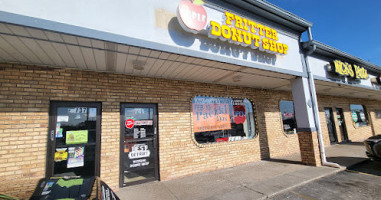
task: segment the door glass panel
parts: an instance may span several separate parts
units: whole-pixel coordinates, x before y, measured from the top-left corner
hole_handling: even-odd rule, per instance
[[[155,129],[156,125],[154,120],[155,114],[154,107],[149,106],[139,107],[130,106],[122,108],[123,119],[122,128],[122,134],[124,138],[124,145],[123,150],[124,154],[123,163],[124,169],[122,178],[124,184],[132,183],[137,181],[152,180],[156,179],[156,174],[155,172],[157,167],[156,158],[156,146]]]
[[[125,108],[124,121],[125,119],[125,138],[128,139],[151,138],[154,136],[153,123],[153,108]]]
[[[125,142],[125,147],[124,149],[125,153],[125,157],[124,161],[125,171],[124,175],[125,177],[125,182],[130,182],[142,180],[155,177],[154,170],[155,170],[154,159],[154,151],[153,140],[149,141],[143,141],[129,142]]]
[[[53,172],[54,176],[61,176],[65,175],[70,176],[95,176],[95,156],[96,138],[97,108],[93,107],[57,107],[55,134],[54,159],[54,167]]]
[[[326,108],[324,109],[325,113],[326,119],[328,131],[329,136],[331,144],[332,143],[337,142],[336,135],[336,133],[334,129],[335,128],[334,125],[332,115],[332,110],[330,108]]]

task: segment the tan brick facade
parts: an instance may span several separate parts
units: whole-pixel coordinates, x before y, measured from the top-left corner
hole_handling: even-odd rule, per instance
[[[44,67],[1,64],[0,69],[0,163],[0,192],[23,198],[29,197],[39,179],[45,176],[49,111],[50,101],[77,101],[102,102],[101,155],[100,171],[102,179],[114,189],[118,189],[119,177],[120,127],[120,102],[154,103],[158,105],[159,125],[159,168],[161,180],[168,180],[193,174],[240,165],[268,158],[279,157],[299,152],[304,149],[317,146],[316,132],[286,135],[283,130],[279,104],[280,100],[292,100],[292,93],[256,89],[152,78],[136,77],[126,75]],[[192,133],[191,100],[195,95],[204,95],[230,97],[246,97],[251,99],[255,105],[258,130],[258,135],[255,139],[225,143],[218,143],[207,145],[196,145]],[[374,110],[381,108],[380,102],[372,101],[324,96],[319,96],[319,105],[323,134],[325,145],[329,147],[329,141],[324,112],[324,107],[338,107],[343,108],[348,131],[349,139],[353,141],[360,141],[372,135],[371,126],[356,128],[352,126],[349,104],[363,104],[370,113],[375,132],[379,131],[381,126],[381,120],[375,118]],[[319,166],[320,156],[317,147],[311,150],[306,150],[302,156],[307,155],[306,163]],[[310,158],[318,162],[312,163]]]
[[[239,87],[233,87],[218,85],[151,78],[136,77],[125,75],[43,67],[2,64],[0,68],[0,179],[0,193],[26,198],[30,195],[39,179],[45,176],[45,169],[47,146],[47,139],[50,101],[95,101],[102,102],[101,156],[100,170],[102,179],[113,188],[117,190],[119,181],[120,121],[120,102],[158,103],[159,127],[159,165],[161,181],[243,164],[266,158],[280,156],[299,152],[297,135],[284,135],[279,110],[279,100],[292,99],[291,93]],[[191,99],[196,95],[246,97],[251,99],[255,105],[259,136],[251,140],[213,144],[202,147],[195,144],[191,128]]]

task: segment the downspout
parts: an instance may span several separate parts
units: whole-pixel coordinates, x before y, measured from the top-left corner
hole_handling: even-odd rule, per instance
[[[318,140],[320,149],[320,154],[323,167],[324,166],[334,167],[337,168],[342,168],[337,163],[329,162],[327,161],[326,157],[324,144],[321,129],[321,125],[319,116],[318,103],[315,89],[314,78],[312,73],[311,72],[308,57],[310,55],[316,50],[316,45],[312,43],[313,39],[312,38],[311,28],[309,26],[308,28],[308,36],[309,40],[307,43],[307,48],[311,48],[305,53],[305,60],[307,73],[308,77],[310,92],[311,92],[312,102],[314,117],[315,124],[317,131]]]

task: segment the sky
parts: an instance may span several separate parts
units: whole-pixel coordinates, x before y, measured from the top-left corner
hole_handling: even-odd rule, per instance
[[[381,0],[266,0],[269,2],[306,20],[313,23],[312,30],[313,39],[375,64],[381,67]],[[303,37],[305,41],[308,38]]]

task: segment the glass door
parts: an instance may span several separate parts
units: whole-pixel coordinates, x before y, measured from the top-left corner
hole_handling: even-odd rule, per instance
[[[83,177],[94,176],[99,176],[100,150],[100,135],[101,103],[71,102],[51,102],[50,112],[49,138],[47,168],[47,176],[79,176]]]
[[[349,140],[346,128],[345,121],[342,108],[336,108],[336,111],[338,123],[340,129],[341,135],[342,139],[343,137],[343,142],[345,142]]]
[[[337,143],[337,138],[336,131],[334,123],[334,121],[332,113],[332,108],[324,108],[326,119],[328,131],[329,136],[331,144],[332,143]]]
[[[121,167],[120,183],[121,187],[134,184],[156,180],[159,178],[158,169],[158,150],[157,119],[157,108],[155,104],[131,104],[123,103],[121,106]]]

